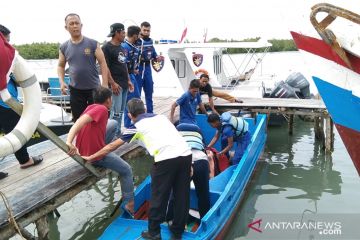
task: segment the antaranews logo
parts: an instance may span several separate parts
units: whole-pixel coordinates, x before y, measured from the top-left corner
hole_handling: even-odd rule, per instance
[[[246,225],[248,230],[246,236],[252,239],[264,239],[268,240],[273,239],[279,240],[286,239],[286,240],[293,239],[307,239],[311,238],[332,240],[351,239],[359,239],[360,233],[360,228],[356,226],[356,223],[360,222],[360,214],[258,214],[255,218],[251,219]]]
[[[262,232],[261,228],[260,230],[262,219],[257,219],[259,220],[256,220],[248,224],[248,227],[254,230],[255,231],[260,232],[258,233],[262,233]]]

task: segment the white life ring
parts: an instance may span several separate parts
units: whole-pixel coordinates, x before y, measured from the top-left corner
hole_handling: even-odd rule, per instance
[[[23,90],[24,104],[22,114],[19,121],[13,130],[5,136],[0,137],[0,157],[8,155],[17,151],[30,139],[38,124],[40,116],[41,104],[41,92],[39,84],[35,75],[23,58],[16,52],[10,69],[8,75],[12,72],[16,79],[16,81]],[[6,87],[0,93],[2,100],[6,103],[12,98]]]

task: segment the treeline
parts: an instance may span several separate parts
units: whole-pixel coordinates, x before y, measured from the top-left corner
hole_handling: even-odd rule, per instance
[[[42,42],[44,43],[36,43],[20,45],[13,46],[19,51],[20,55],[26,59],[58,59],[58,54],[60,43],[48,43]],[[289,39],[273,39],[269,41],[272,45],[269,52],[290,51],[296,51],[297,49],[293,41]],[[211,42],[243,42],[256,41],[260,38],[252,38],[241,40],[242,41],[236,40],[223,40],[218,38],[214,38],[208,41]],[[228,49],[227,52],[231,54],[238,53],[247,53],[246,49]],[[261,51],[263,50],[258,50]]]
[[[36,43],[20,45],[14,45],[14,46],[18,51],[21,56],[26,59],[57,59],[58,57],[59,48],[60,44],[58,43],[48,43],[42,42],[44,43]]]
[[[270,52],[292,51],[297,51],[296,45],[292,39],[270,39],[272,40],[268,40],[272,45],[269,51]],[[250,38],[242,40],[235,40],[231,39],[230,41],[228,40],[224,40],[217,38],[210,39],[209,42],[252,42],[257,41],[261,38],[257,37],[259,38]],[[226,50],[228,51],[226,52],[230,54],[241,53],[247,53],[247,49],[232,49],[234,48]],[[258,49],[257,52],[261,52],[264,50],[262,49]]]

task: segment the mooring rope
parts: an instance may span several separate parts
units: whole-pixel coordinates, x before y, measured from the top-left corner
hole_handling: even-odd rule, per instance
[[[3,200],[3,201],[8,213],[8,217],[9,223],[11,223],[14,227],[17,232],[21,237],[22,239],[26,240],[21,233],[21,231],[16,221],[11,208],[8,200],[5,194],[1,191],[0,190],[0,194]]]

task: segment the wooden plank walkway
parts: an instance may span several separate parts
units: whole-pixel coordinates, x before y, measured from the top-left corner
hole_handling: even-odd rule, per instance
[[[8,177],[0,181],[0,191],[4,193],[9,201],[12,212],[21,229],[33,222],[40,226],[47,214],[53,211],[59,206],[68,201],[73,197],[99,180],[75,161],[49,141],[46,141],[28,148],[30,155],[35,155],[42,154],[45,160],[40,165],[26,169],[19,169],[19,165],[13,155],[8,156],[4,160],[0,160],[0,171],[9,173]],[[325,107],[321,101],[300,101],[289,99],[243,99],[245,103],[230,103],[219,100],[215,100],[215,104],[218,109],[239,109],[243,108],[262,109],[270,107],[276,109],[284,108],[288,109],[292,108],[297,109],[303,108],[314,109],[320,109],[325,112]],[[13,226],[8,221],[8,213],[5,206],[2,202],[0,205],[0,239],[7,239],[16,233]],[[162,114],[169,116],[171,105],[175,100],[175,97],[154,98],[154,112],[158,114]],[[117,150],[118,155],[125,157],[139,146],[135,144],[126,144]],[[109,172],[101,169],[100,173],[103,178]],[[178,107],[175,115],[178,115]]]
[[[0,191],[3,192],[9,201],[12,212],[18,224],[22,228],[36,221],[67,201],[83,190],[100,180],[49,141],[46,141],[28,148],[30,155],[43,155],[44,161],[37,166],[26,169],[20,169],[19,165],[13,154],[0,161],[0,171],[7,172],[9,176],[0,181]],[[15,234],[14,227],[8,223],[8,213],[4,203],[0,203],[0,239],[6,239]],[[159,114],[169,115],[170,107],[175,98],[168,97],[154,99],[154,111]],[[117,152],[121,157],[139,147],[136,144],[126,144],[118,149]],[[103,178],[108,172],[102,169],[100,172]]]

